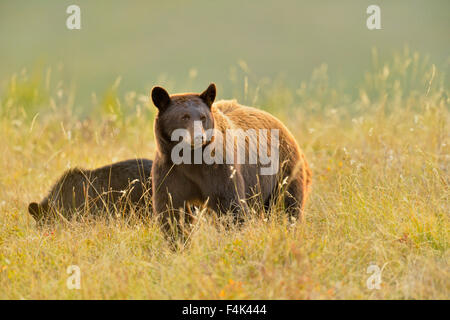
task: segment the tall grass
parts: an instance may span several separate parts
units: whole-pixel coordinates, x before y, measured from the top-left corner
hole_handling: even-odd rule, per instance
[[[117,79],[106,93],[93,96],[91,105],[81,110],[73,102],[75,86],[54,80],[56,72],[45,71],[33,76],[24,71],[12,77],[0,96],[0,142],[2,153],[0,168],[0,298],[5,299],[129,299],[151,298],[195,299],[448,299],[450,290],[449,257],[449,178],[450,160],[448,84],[443,73],[417,54],[406,51],[380,62],[375,51],[372,69],[367,71],[363,82],[352,86],[333,86],[329,83],[326,64],[318,67],[309,80],[301,82],[297,90],[289,90],[280,80],[255,79],[243,61],[235,78],[228,80],[235,83],[235,99],[264,108],[282,119],[295,135],[313,170],[313,189],[307,205],[303,224],[289,221],[283,212],[275,210],[269,218],[249,217],[241,228],[226,228],[224,220],[202,210],[192,231],[189,244],[174,251],[161,233],[156,221],[96,220],[57,225],[49,229],[38,229],[26,210],[28,202],[40,200],[65,168],[76,166],[91,168],[127,158],[140,157],[152,158],[155,146],[152,131],[154,111],[145,93],[128,92],[123,97],[117,89],[121,82]],[[81,270],[81,290],[69,290],[66,285],[68,265],[78,265]],[[370,290],[365,283],[371,274],[366,270],[372,263],[382,268],[381,289]],[[171,85],[179,91],[191,90]]]

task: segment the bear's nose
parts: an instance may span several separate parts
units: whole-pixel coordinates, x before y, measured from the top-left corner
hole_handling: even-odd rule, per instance
[[[194,145],[201,145],[205,139],[206,138],[205,133],[203,129],[203,126],[201,121],[196,121],[194,122],[194,126],[193,139]]]
[[[201,134],[195,134],[194,137],[194,144],[197,145],[202,144],[205,138],[206,138],[204,134],[200,133]]]
[[[195,145],[202,143],[203,139],[203,136],[199,135],[195,136],[194,137],[194,144],[197,144]]]

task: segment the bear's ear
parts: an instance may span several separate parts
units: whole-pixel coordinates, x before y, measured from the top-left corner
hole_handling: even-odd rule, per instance
[[[39,220],[40,216],[40,207],[38,203],[34,202],[33,202],[29,204],[28,209],[29,212],[33,217],[36,221]]]
[[[165,110],[168,106],[170,102],[170,97],[168,93],[164,88],[156,86],[157,87],[153,87],[151,94],[154,105],[161,111]]]
[[[205,91],[200,94],[200,98],[203,100],[208,107],[211,107],[215,99],[216,95],[216,87],[214,83],[211,83]]]

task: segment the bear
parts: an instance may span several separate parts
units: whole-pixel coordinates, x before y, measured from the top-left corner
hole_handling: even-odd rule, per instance
[[[151,98],[158,111],[154,120],[154,132],[156,149],[152,171],[153,196],[152,201],[154,214],[161,218],[165,230],[173,224],[177,225],[184,208],[193,203],[206,203],[207,207],[220,214],[230,212],[239,219],[248,210],[252,200],[259,199],[266,209],[279,198],[281,189],[285,190],[283,202],[285,210],[289,216],[301,219],[305,203],[311,184],[311,171],[304,155],[293,136],[281,121],[265,111],[252,107],[241,105],[235,100],[223,100],[215,102],[216,92],[216,85],[212,82],[203,93],[183,93],[170,95],[163,87],[155,86],[151,92]],[[263,145],[257,143],[266,140],[271,155],[278,154],[278,163],[274,164],[272,172],[263,171],[267,162],[258,161],[251,163],[237,159],[238,150],[244,151],[244,160],[257,157]],[[264,134],[257,136],[247,133],[253,131],[269,130],[278,133],[265,140]],[[198,154],[200,159],[206,152],[216,162],[205,158],[201,161],[191,161]],[[230,132],[231,137],[224,146],[224,137]],[[180,146],[180,136],[184,144]]]
[[[148,159],[132,159],[110,164],[93,170],[89,170],[78,168],[73,168],[66,171],[57,181],[53,186],[47,196],[39,203],[33,202],[29,204],[28,211],[40,226],[55,220],[60,215],[67,219],[71,219],[76,212],[83,210],[87,211],[92,209],[99,211],[104,209],[111,210],[118,208],[124,208],[123,206],[133,205],[137,208],[147,208],[146,199],[151,199],[152,188],[151,187],[151,170],[153,161]]]

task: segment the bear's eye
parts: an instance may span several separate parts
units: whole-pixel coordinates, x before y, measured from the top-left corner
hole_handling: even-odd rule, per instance
[[[204,122],[206,121],[206,118],[203,114],[200,118],[201,121]]]
[[[189,120],[190,118],[191,117],[187,114],[186,114],[182,116],[182,120],[185,121]]]

